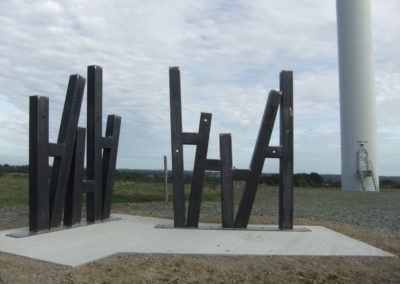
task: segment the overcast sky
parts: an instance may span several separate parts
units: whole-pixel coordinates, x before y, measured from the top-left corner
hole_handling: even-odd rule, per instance
[[[77,1],[1,0],[0,5],[0,134],[0,164],[28,164],[28,120],[30,95],[48,96],[50,101],[50,140],[56,142],[69,75],[78,73],[86,77],[87,65],[99,65],[103,67],[103,126],[109,113],[122,116],[122,123],[117,168],[162,169],[164,155],[170,156],[169,90],[168,71],[170,66],[180,66],[182,83],[183,127],[184,132],[197,132],[200,112],[213,113],[208,158],[219,158],[219,133],[232,133],[234,166],[246,169],[249,165],[268,92],[279,87],[279,71],[294,70],[295,172],[340,173],[340,128],[336,17],[335,0],[225,1],[121,1],[115,0]],[[371,0],[372,16],[379,151],[379,167],[381,175],[400,175],[400,50],[400,0]],[[185,169],[193,169],[194,146],[184,146]],[[265,160],[264,172],[278,172],[278,161]],[[86,99],[85,95],[79,125],[86,126]],[[278,145],[277,126],[270,145]]]

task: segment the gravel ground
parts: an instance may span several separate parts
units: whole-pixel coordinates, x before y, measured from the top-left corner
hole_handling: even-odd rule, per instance
[[[294,193],[294,218],[300,218],[314,220],[322,220],[359,226],[366,228],[391,231],[396,232],[400,232],[400,191],[395,193],[357,192],[345,192],[329,190],[311,189],[296,189]],[[277,189],[259,193],[272,197],[259,198],[254,209],[254,215],[264,215],[278,216],[278,209],[277,205],[278,193]],[[270,201],[264,205],[264,200]]]
[[[400,258],[336,257],[255,257],[250,256],[232,257],[165,255],[119,254],[73,269],[66,267],[2,253],[0,253],[0,283],[283,283],[400,283]],[[345,192],[316,189],[295,189],[294,223],[300,225],[322,225],[400,256],[400,192],[386,193]],[[278,192],[275,188],[258,191],[250,222],[256,224],[277,224]],[[172,203],[155,202],[156,203],[120,203],[112,205],[112,212],[156,217],[173,218]],[[0,208],[0,230],[28,226],[28,206],[6,206]],[[200,221],[206,222],[220,222],[220,204],[216,202],[202,202]]]
[[[365,228],[382,230],[396,232],[400,232],[400,190],[396,193],[356,192],[343,192],[335,190],[307,189],[295,189],[294,196],[294,218],[301,219],[318,220],[360,226]],[[279,193],[277,189],[270,188],[258,191],[257,196],[252,212],[252,216],[278,216],[278,203]],[[208,202],[202,203],[202,212],[217,214],[221,213],[219,203]]]
[[[362,192],[344,192],[333,190],[309,189],[295,189],[294,196],[294,218],[321,221],[327,221],[336,223],[360,226],[364,228],[395,232],[400,232],[400,192],[388,193]],[[269,188],[258,192],[257,198],[253,207],[252,216],[267,216],[278,217],[278,189]],[[18,206],[10,206],[0,207],[0,226],[3,229],[27,226],[28,216],[28,207],[22,205]],[[169,203],[125,203],[113,204],[113,209],[124,208],[136,211],[142,211],[149,215],[153,212],[158,211],[158,216],[172,219],[173,215],[172,202]],[[221,205],[217,202],[202,202],[201,209],[201,214],[204,216],[221,214]]]

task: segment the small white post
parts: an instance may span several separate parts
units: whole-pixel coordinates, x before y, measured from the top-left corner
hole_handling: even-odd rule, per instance
[[[168,201],[168,177],[167,160],[167,156],[164,155],[164,185],[165,199],[166,204]]]

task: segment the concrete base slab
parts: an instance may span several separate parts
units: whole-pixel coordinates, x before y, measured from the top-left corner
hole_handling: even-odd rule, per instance
[[[104,221],[89,222],[88,223],[84,217],[79,224],[76,224],[72,226],[64,226],[62,223],[59,227],[53,228],[49,230],[44,230],[36,232],[29,231],[29,227],[13,230],[13,232],[9,234],[6,235],[8,236],[18,238],[22,238],[36,235],[41,234],[45,234],[57,231],[64,230],[69,230],[69,229],[78,227],[94,225],[100,223],[119,220],[121,219],[113,216],[110,217],[110,218]]]
[[[279,255],[302,256],[395,256],[389,253],[362,242],[321,226],[305,226],[297,227],[292,231],[284,231],[274,230],[275,226],[249,226],[250,230],[216,230],[217,225],[201,224],[200,229],[175,229],[169,227],[173,221],[164,219],[117,214],[115,214],[120,220],[80,227],[22,238],[14,238],[6,235],[16,233],[19,229],[0,231],[0,251],[64,265],[75,267],[102,258],[118,253],[160,253],[183,254],[236,255]]]

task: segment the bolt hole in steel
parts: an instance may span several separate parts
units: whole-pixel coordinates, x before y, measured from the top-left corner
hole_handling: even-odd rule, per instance
[[[178,153],[179,153],[179,149],[176,149],[175,152]]]

